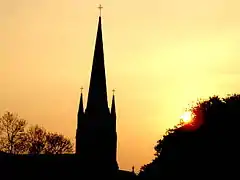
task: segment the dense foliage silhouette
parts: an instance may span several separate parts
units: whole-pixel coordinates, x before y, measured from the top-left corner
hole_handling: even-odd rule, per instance
[[[70,139],[66,138],[62,134],[47,132],[43,127],[39,127],[38,125],[27,127],[27,121],[21,118],[16,114],[7,111],[0,119],[0,151],[13,154],[58,154],[73,153],[73,145]]]
[[[214,178],[223,177],[230,178],[230,176],[236,178],[239,176],[237,167],[239,150],[238,146],[239,138],[240,103],[240,94],[234,94],[223,98],[216,96],[211,97],[207,100],[200,100],[189,110],[193,113],[193,117],[192,121],[186,124],[182,123],[167,131],[163,138],[158,141],[154,151],[156,151],[154,160],[148,164],[143,166],[140,171],[139,177],[145,179],[160,179],[182,178],[186,179],[207,178]]]

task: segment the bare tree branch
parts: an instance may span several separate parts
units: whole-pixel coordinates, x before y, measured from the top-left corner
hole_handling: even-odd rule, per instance
[[[67,138],[60,134],[47,132],[44,128],[37,125],[29,127],[27,131],[25,130],[27,123],[24,119],[19,118],[18,114],[9,113],[11,112],[6,112],[0,119],[0,151],[16,154],[22,154],[26,153],[33,154],[56,154],[73,153],[73,145],[71,141]]]
[[[21,139],[23,138],[24,130],[27,124],[26,120],[22,119],[16,114],[11,113],[7,111],[1,118],[0,116],[0,150],[5,152],[10,153],[16,154],[21,153],[24,151],[23,148],[22,140]],[[17,148],[18,146],[19,148],[21,143],[22,144],[20,149]]]
[[[49,154],[60,154],[69,153],[73,153],[73,146],[70,140],[70,139],[64,137],[63,135],[55,133],[48,133],[47,136],[47,146],[45,148],[46,153]]]
[[[33,154],[40,154],[44,153],[44,149],[46,144],[46,134],[47,134],[45,129],[37,125],[35,126],[31,126],[28,130],[26,134],[27,138],[28,153]]]

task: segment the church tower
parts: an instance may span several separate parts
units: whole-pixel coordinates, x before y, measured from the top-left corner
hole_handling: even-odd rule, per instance
[[[106,79],[104,59],[103,43],[102,30],[102,19],[100,14],[98,22],[98,26],[94,52],[92,68],[86,109],[84,111],[83,102],[83,95],[81,91],[79,107],[77,118],[76,146],[76,154],[82,157],[88,162],[94,163],[101,162],[100,164],[112,169],[113,170],[118,170],[117,157],[117,143],[116,120],[115,98],[113,94],[112,102],[112,106],[110,111],[108,104]]]

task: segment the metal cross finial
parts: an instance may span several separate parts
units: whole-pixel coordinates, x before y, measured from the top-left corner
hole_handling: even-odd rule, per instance
[[[117,90],[113,89],[112,91],[114,96],[115,95],[115,91]]]
[[[81,94],[84,88],[83,87],[79,88],[81,89]]]
[[[102,8],[101,3],[98,8],[99,8],[100,12],[100,17],[101,15],[101,10],[103,7]]]

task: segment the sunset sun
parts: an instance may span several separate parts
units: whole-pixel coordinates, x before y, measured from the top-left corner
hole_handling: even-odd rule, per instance
[[[185,123],[187,123],[191,121],[192,117],[192,113],[188,111],[187,112],[183,112],[185,113],[179,118]]]

